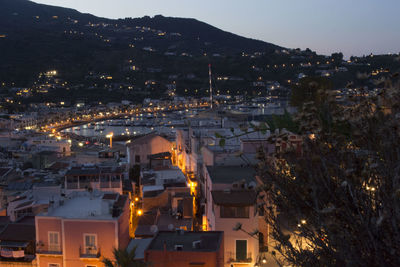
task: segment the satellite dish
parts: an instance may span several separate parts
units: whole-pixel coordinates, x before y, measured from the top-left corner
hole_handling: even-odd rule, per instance
[[[168,230],[173,231],[175,228],[173,224],[169,224],[168,226]]]
[[[251,181],[248,186],[248,188],[254,188],[258,185],[253,181]]]
[[[153,225],[150,227],[150,231],[153,233],[157,233],[158,232],[158,228],[157,225]]]
[[[233,231],[236,231],[241,230],[242,226],[243,225],[239,222],[238,222],[233,229]]]

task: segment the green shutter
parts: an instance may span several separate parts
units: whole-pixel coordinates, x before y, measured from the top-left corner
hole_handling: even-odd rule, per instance
[[[246,260],[247,258],[247,240],[236,240],[236,260]]]

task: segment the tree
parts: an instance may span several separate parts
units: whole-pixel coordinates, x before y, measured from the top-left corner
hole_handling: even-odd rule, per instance
[[[342,62],[343,58],[343,53],[341,52],[337,52],[339,53],[333,53],[332,52],[331,57],[338,65],[338,63],[340,64]]]
[[[368,91],[360,92],[361,97],[354,97],[345,105],[339,105],[331,93],[319,91],[324,95],[316,97],[326,99],[321,105],[323,112],[310,102],[305,104],[298,114],[300,129],[304,137],[301,156],[290,150],[281,152],[272,159],[263,158],[259,166],[260,176],[264,182],[262,189],[270,200],[266,203],[275,203],[266,207],[266,219],[271,226],[271,234],[274,244],[273,254],[281,265],[288,264],[294,266],[400,266],[400,103],[400,87],[398,81],[385,81],[384,90],[375,96]]]
[[[301,79],[298,85],[294,86],[292,89],[292,93],[290,101],[291,105],[297,107],[302,108],[303,103],[313,101],[315,105],[319,106],[319,105],[325,101],[324,97],[325,95],[318,91],[328,91],[332,89],[332,84],[328,78],[322,77],[306,77]]]
[[[143,267],[147,265],[143,263],[136,260],[135,261],[136,248],[138,247],[134,247],[129,253],[126,249],[118,249],[114,248],[113,250],[113,254],[114,258],[113,260],[107,258],[103,258],[102,261],[106,267]]]

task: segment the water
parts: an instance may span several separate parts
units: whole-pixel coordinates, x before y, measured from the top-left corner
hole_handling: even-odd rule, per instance
[[[172,120],[166,117],[160,118],[133,117],[132,119],[127,119],[108,120],[94,123],[90,123],[65,129],[61,132],[70,133],[74,133],[74,134],[86,137],[105,137],[112,132],[114,136],[137,136],[147,134],[153,132],[169,134],[173,134],[175,131],[173,122],[171,125]]]

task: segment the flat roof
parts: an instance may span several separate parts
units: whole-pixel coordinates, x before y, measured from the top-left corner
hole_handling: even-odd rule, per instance
[[[255,177],[256,173],[255,168],[250,166],[207,166],[207,170],[210,176],[212,182],[218,184],[231,184],[235,182],[241,181],[243,180],[248,183],[254,181],[255,181]]]
[[[141,239],[132,239],[129,244],[127,248],[128,253],[129,252],[135,247],[136,247],[135,254],[135,259],[144,259],[144,253],[153,239],[154,238],[145,238]]]
[[[164,250],[164,244],[168,252],[169,251],[175,251],[177,246],[182,246],[180,251],[189,251],[210,252],[214,252],[219,250],[223,237],[223,232],[221,231],[194,232],[190,231],[160,231],[154,238],[150,244],[147,250]],[[198,246],[193,246],[193,242],[200,241]]]
[[[0,240],[3,241],[30,241],[35,240],[35,226],[34,224],[12,223],[7,225],[0,235]]]
[[[216,190],[218,191],[213,191],[211,192],[213,200],[216,205],[227,206],[250,206],[255,204],[257,195],[255,191],[253,190]]]
[[[67,218],[74,219],[103,219],[107,220],[119,218],[117,217],[113,217],[110,211],[112,209],[114,202],[121,210],[127,199],[125,196],[118,195],[118,200],[109,198],[109,194],[103,194],[99,192],[97,196],[94,192],[91,196],[91,194],[87,192],[74,192],[69,196],[65,199],[63,204],[55,203],[58,206],[54,207],[49,207],[47,214],[43,213],[37,216],[47,216]]]
[[[66,176],[79,175],[92,175],[107,174],[122,173],[124,172],[123,168],[119,167],[99,166],[95,165],[97,166],[86,166],[74,167],[67,171]]]

